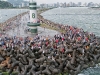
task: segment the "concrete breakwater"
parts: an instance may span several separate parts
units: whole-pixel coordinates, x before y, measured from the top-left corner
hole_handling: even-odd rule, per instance
[[[2,71],[8,71],[10,75],[13,71],[18,72],[18,75],[54,75],[62,73],[62,74],[67,72],[68,73],[72,75],[76,75],[82,70],[92,66],[95,66],[96,63],[100,62],[100,43],[98,38],[93,34],[87,33],[89,32],[84,32],[83,29],[81,29],[71,26],[66,25],[66,26],[58,24],[56,24],[43,18],[42,16],[39,16],[41,23],[45,23],[45,24],[50,26],[50,27],[59,29],[60,30],[64,30],[64,33],[59,34],[55,35],[52,39],[46,38],[41,37],[37,36],[32,39],[30,39],[30,37],[23,38],[13,37],[4,37],[0,40],[5,42],[0,45],[1,46],[0,55],[0,66]]]

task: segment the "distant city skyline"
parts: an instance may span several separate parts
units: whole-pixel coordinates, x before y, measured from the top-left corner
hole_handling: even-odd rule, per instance
[[[48,4],[60,2],[61,3],[68,2],[72,2],[76,3],[79,2],[85,3],[85,2],[89,3],[88,2],[100,3],[100,0],[33,0],[35,1],[39,4],[43,3],[47,3]],[[30,1],[28,0],[23,0],[26,1]]]

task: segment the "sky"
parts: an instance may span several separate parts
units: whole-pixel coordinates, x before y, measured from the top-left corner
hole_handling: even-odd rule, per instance
[[[50,4],[52,3],[63,2],[61,3],[67,2],[65,3],[73,2],[77,3],[78,2],[83,2],[81,3],[89,2],[100,3],[100,0],[33,0],[35,1],[39,4],[44,3]],[[26,0],[28,1],[30,0]]]

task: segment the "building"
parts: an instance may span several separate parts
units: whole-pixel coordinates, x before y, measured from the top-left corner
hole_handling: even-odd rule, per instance
[[[25,3],[23,2],[21,6],[21,7],[25,7]]]

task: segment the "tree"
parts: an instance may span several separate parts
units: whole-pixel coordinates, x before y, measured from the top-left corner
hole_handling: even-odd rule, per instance
[[[10,8],[14,6],[10,3],[5,1],[0,1],[0,8]]]

